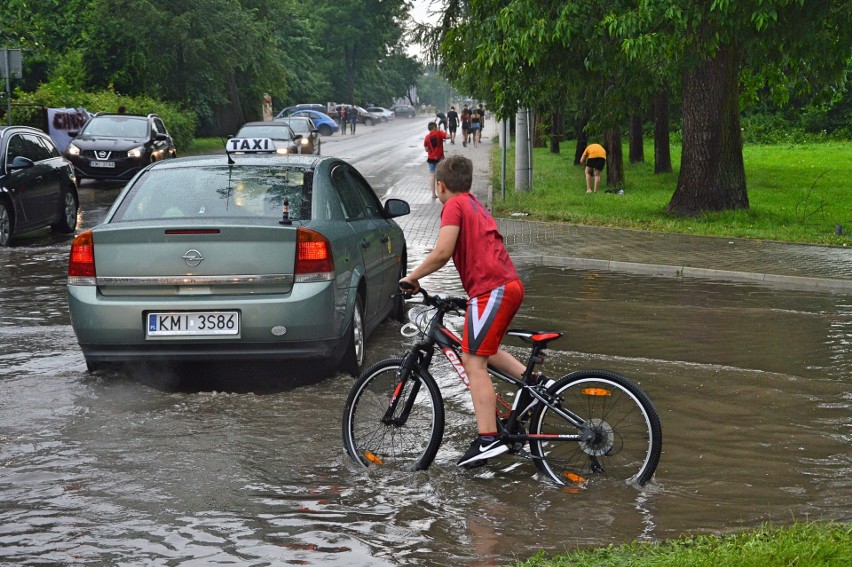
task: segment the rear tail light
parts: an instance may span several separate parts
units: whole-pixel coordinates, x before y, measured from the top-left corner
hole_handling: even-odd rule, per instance
[[[68,274],[68,285],[96,285],[96,280],[93,236],[92,231],[85,231],[74,238],[72,245],[69,259]]]
[[[302,282],[329,281],[334,279],[334,265],[330,243],[326,237],[315,231],[299,227],[297,231],[297,250],[295,268],[295,282]]]

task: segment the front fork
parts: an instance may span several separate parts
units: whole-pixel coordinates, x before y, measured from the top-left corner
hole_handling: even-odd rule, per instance
[[[396,373],[396,384],[386,412],[382,419],[382,423],[396,427],[404,426],[414,405],[417,395],[422,384],[415,377],[410,391],[404,401],[401,397],[407,383],[411,380],[415,367],[425,362],[427,366],[431,356],[431,351],[423,351],[419,349],[411,349],[404,357]],[[399,403],[403,403],[402,410],[397,414]]]

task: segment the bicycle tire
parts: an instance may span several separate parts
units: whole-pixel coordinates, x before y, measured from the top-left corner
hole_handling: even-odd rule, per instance
[[[596,436],[594,441],[551,441],[544,439],[530,440],[530,447],[536,466],[540,472],[558,484],[584,483],[591,478],[597,476],[629,482],[642,486],[651,479],[659,462],[662,445],[662,430],[657,412],[647,395],[632,381],[616,373],[600,370],[583,370],[568,375],[560,379],[547,390],[560,400],[560,406],[574,413],[592,426]],[[533,412],[529,431],[534,434],[570,434],[579,432],[577,427],[545,405],[541,405]]]
[[[435,458],[443,437],[445,419],[443,400],[438,386],[433,377],[422,368],[416,367],[407,381],[394,416],[399,417],[415,384],[419,386],[411,410],[404,424],[388,424],[381,422],[390,405],[391,398],[398,384],[397,373],[403,359],[386,359],[371,366],[358,379],[349,394],[343,416],[343,440],[347,453],[355,462],[364,467],[379,466],[410,471],[427,469]]]

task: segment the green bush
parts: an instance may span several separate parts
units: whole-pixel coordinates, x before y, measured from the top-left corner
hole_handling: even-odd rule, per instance
[[[61,79],[41,84],[35,92],[26,92],[16,89],[13,104],[26,106],[16,106],[13,111],[14,123],[43,127],[43,108],[84,108],[91,113],[100,112],[115,112],[122,105],[126,107],[128,113],[143,115],[155,112],[162,118],[174,140],[175,144],[180,152],[190,146],[194,137],[197,119],[194,113],[173,103],[158,101],[152,98],[143,96],[132,97],[119,94],[111,89],[98,92],[83,92],[71,87]]]

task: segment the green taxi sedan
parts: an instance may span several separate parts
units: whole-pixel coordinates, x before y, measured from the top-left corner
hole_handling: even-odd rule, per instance
[[[406,244],[402,231],[393,218],[410,213],[409,204],[394,198],[382,203],[355,167],[339,159],[261,153],[271,140],[228,140],[240,152],[169,160],[152,164],[132,179],[120,194],[100,225],[75,237],[69,259],[67,292],[72,325],[89,370],[116,362],[258,359],[292,359],[321,360],[356,375],[364,364],[366,339],[387,317],[403,318],[403,304],[396,283],[406,272]]]

